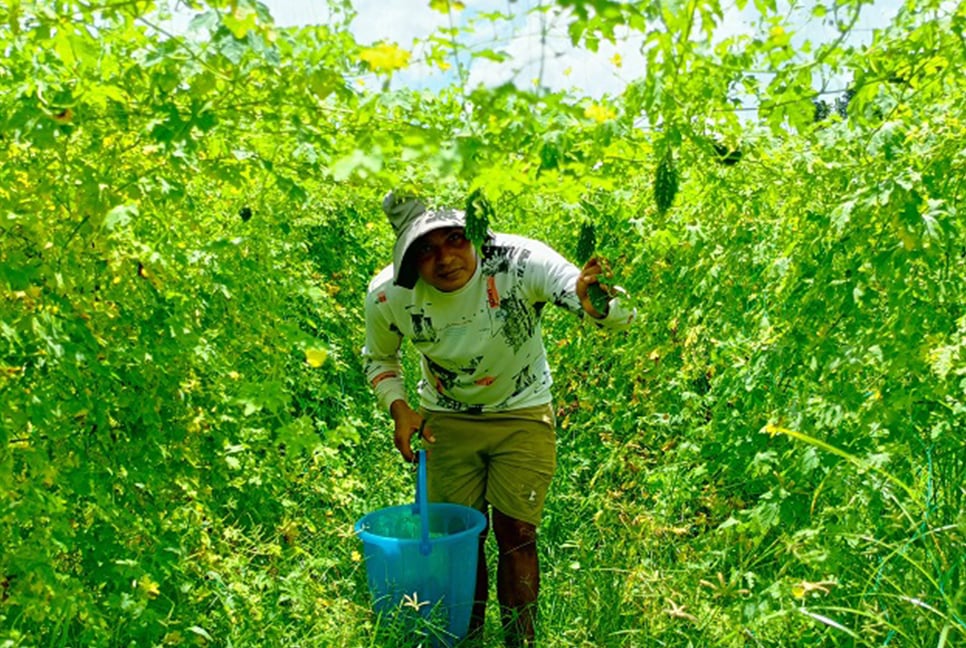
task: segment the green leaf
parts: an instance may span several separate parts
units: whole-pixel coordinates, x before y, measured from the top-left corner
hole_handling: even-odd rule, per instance
[[[335,181],[342,182],[354,176],[358,176],[363,178],[381,171],[383,162],[382,156],[375,152],[367,152],[360,149],[354,149],[347,155],[335,161],[330,167],[330,172]]]
[[[321,440],[314,428],[311,418],[307,416],[302,416],[277,430],[277,436],[279,443],[284,444],[287,452],[290,452],[296,455],[304,451],[311,450],[321,444]]]
[[[137,217],[138,213],[138,209],[137,205],[129,204],[119,205],[111,209],[105,216],[102,224],[103,228],[110,232],[127,227],[133,218]]]
[[[203,627],[196,625],[188,627],[188,631],[201,637],[205,639],[210,642],[214,642],[214,638]]]
[[[510,57],[507,53],[498,51],[491,49],[473,50],[473,58],[480,58],[500,63],[504,62],[510,59]]]
[[[257,14],[255,10],[244,2],[239,2],[234,7],[232,11],[221,14],[221,21],[223,25],[229,29],[234,37],[240,40],[245,38],[248,33],[256,28],[257,24]]]
[[[208,10],[194,15],[189,23],[188,28],[189,32],[202,31],[214,31],[220,23],[218,13],[212,10]]]

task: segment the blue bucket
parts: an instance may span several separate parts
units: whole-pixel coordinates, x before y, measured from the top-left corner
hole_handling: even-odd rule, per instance
[[[418,612],[419,616],[432,622],[437,632],[434,643],[448,646],[466,635],[474,602],[479,536],[485,525],[485,515],[473,508],[455,504],[427,503],[425,450],[417,452],[418,470],[415,504],[381,509],[363,516],[354,527],[363,544],[368,582],[376,613],[392,616],[400,612]]]

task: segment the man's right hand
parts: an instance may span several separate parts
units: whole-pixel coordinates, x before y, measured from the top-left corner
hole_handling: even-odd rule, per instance
[[[415,461],[415,455],[412,449],[411,442],[414,435],[421,434],[423,440],[429,444],[436,442],[430,429],[420,414],[412,409],[404,400],[398,399],[391,404],[390,413],[395,423],[394,444],[405,460],[411,463]]]

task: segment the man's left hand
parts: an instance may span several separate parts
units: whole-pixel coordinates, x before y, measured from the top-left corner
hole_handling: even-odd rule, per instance
[[[597,257],[592,257],[583,267],[577,280],[576,289],[576,293],[585,312],[596,319],[602,319],[606,317],[606,313],[602,313],[595,308],[592,303],[589,296],[589,289],[591,285],[598,284],[607,294],[612,294],[611,290],[600,282],[600,276],[602,275],[606,277],[610,275],[604,262]]]

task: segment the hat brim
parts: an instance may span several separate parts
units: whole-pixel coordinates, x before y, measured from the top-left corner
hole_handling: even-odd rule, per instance
[[[393,250],[394,278],[394,284],[410,289],[414,287],[418,276],[417,270],[411,263],[407,264],[406,256],[412,244],[418,239],[429,232],[438,229],[450,227],[465,227],[465,214],[462,210],[446,209],[426,211],[416,218],[398,234]]]

